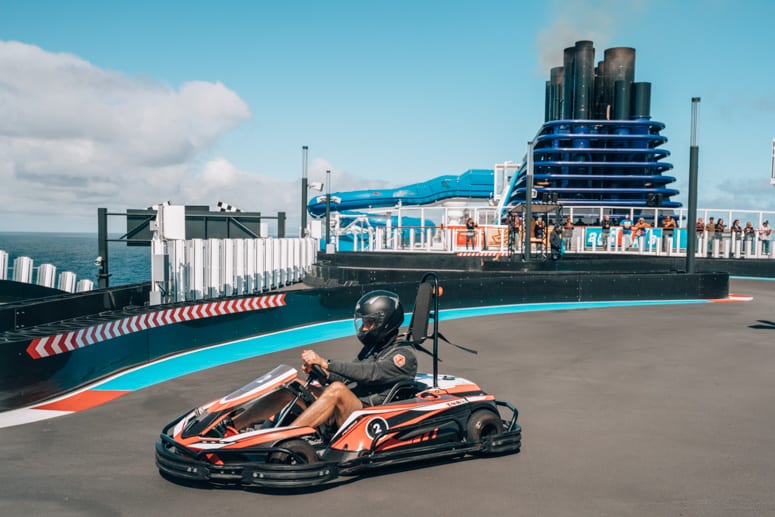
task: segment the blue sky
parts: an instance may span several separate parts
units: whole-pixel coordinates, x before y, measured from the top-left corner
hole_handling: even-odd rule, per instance
[[[775,2],[749,0],[533,1],[254,1],[0,1],[0,231],[47,230],[96,231],[96,208],[121,211],[166,201],[214,206],[220,199],[246,210],[289,212],[289,233],[298,226],[302,145],[310,148],[310,181],[322,181],[325,169],[333,170],[333,191],[395,186],[520,159],[543,121],[544,86],[550,67],[562,65],[562,49],[584,38],[594,41],[598,61],[607,47],[636,47],[636,80],[652,82],[652,118],[666,124],[667,147],[684,203],[688,172],[691,97],[701,96],[699,207],[775,210],[775,189],[769,185],[772,140],[775,136],[775,30]]]

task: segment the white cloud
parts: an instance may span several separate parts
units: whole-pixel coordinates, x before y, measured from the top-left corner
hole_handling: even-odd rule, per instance
[[[48,52],[38,47],[18,42],[0,41],[0,204],[0,230],[31,229],[15,213],[35,213],[40,220],[48,216],[60,224],[49,229],[74,229],[60,216],[67,213],[94,221],[97,207],[144,207],[158,199],[167,199],[186,192],[183,187],[203,178],[217,186],[234,183],[236,177],[248,176],[223,165],[225,159],[212,162],[199,174],[193,166],[195,158],[214,144],[220,136],[251,117],[250,108],[237,94],[222,84],[199,81],[186,82],[178,88],[100,68],[72,54]]]
[[[553,16],[549,24],[537,32],[537,45],[539,52],[539,73],[546,76],[551,68],[563,65],[562,58],[564,49],[572,46],[579,40],[589,40],[594,42],[597,54],[601,54],[602,50],[608,47],[623,21],[635,18],[642,15],[642,11],[646,8],[646,3],[641,1],[623,2],[619,0],[556,0],[550,4],[550,10]]]
[[[221,83],[190,81],[176,88],[145,78],[139,78],[100,68],[72,54],[50,52],[25,43],[0,41],[0,212],[0,231],[17,230],[40,231],[96,231],[96,208],[105,207],[112,211],[145,207],[167,200],[177,204],[198,204],[213,207],[220,200],[248,211],[259,211],[269,216],[286,210],[288,234],[295,234],[300,218],[300,178],[286,180],[239,169],[225,157],[215,157],[203,162],[203,156],[221,136],[252,116],[248,105],[234,92]],[[311,158],[308,181],[326,182],[329,169],[333,192],[384,187],[387,182],[360,178],[336,167],[324,158]]]

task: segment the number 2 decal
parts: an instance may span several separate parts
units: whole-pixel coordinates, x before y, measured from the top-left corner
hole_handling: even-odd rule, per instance
[[[384,434],[389,428],[388,424],[385,419],[379,417],[375,417],[368,422],[366,426],[366,432],[368,437],[372,439],[376,437]]]

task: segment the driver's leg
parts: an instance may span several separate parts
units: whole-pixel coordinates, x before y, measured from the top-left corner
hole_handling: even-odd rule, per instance
[[[302,426],[317,427],[329,421],[333,415],[336,422],[339,427],[349,415],[354,411],[363,407],[362,402],[342,383],[337,381],[330,384],[316,401],[305,410],[292,424],[294,426]]]

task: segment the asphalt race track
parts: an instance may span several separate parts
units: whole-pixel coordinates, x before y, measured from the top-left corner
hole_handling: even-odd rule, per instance
[[[349,479],[321,490],[284,494],[236,489],[211,489],[182,486],[161,478],[154,465],[154,443],[163,425],[199,403],[221,396],[280,363],[298,365],[300,350],[289,350],[204,371],[138,391],[84,412],[1,430],[0,515],[146,516],[151,515],[260,515],[368,517],[404,515],[443,516],[654,516],[775,516],[775,284],[767,281],[732,280],[730,291],[755,297],[751,302],[653,306],[526,313],[444,321],[441,331],[454,342],[479,349],[477,357],[443,345],[441,370],[479,382],[486,390],[518,406],[523,430],[523,451],[517,455],[442,463]],[[354,337],[321,343],[316,347],[324,356],[346,358],[358,352]],[[421,369],[431,371],[430,360],[421,356]]]

